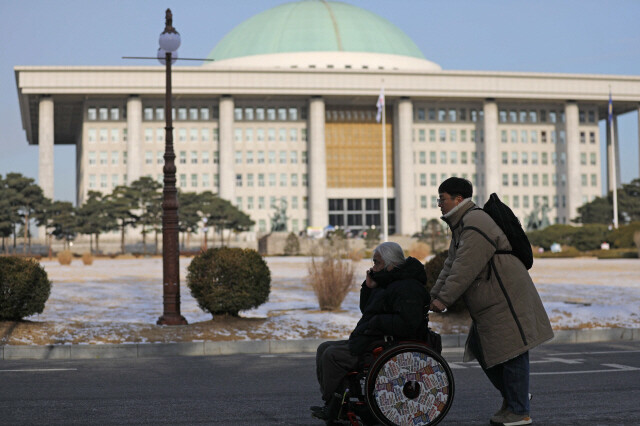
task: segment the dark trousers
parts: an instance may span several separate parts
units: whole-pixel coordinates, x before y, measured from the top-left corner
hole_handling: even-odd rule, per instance
[[[329,402],[335,392],[339,391],[346,374],[356,369],[358,365],[358,356],[351,354],[348,345],[348,341],[344,340],[342,341],[328,341],[323,343],[318,347],[316,357],[316,372],[322,395],[323,400]]]
[[[528,392],[529,394],[529,375],[530,371],[529,364],[529,355],[528,351],[517,357],[487,369],[483,369],[485,373],[494,386],[499,390],[506,402],[509,410],[515,414],[529,414],[530,410]]]

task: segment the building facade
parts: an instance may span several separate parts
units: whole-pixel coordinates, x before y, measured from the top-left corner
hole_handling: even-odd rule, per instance
[[[619,179],[619,155],[600,158],[600,145],[607,143],[609,154],[615,141],[600,137],[598,123],[607,119],[609,87],[615,96],[614,116],[635,110],[640,118],[640,76],[626,76],[460,71],[447,71],[426,59],[412,41],[398,28],[379,17],[357,7],[335,2],[299,2],[281,5],[252,17],[231,31],[209,54],[216,62],[196,67],[173,67],[173,115],[178,188],[185,191],[211,191],[237,205],[254,219],[256,232],[269,232],[274,208],[286,202],[289,230],[297,232],[309,227],[337,226],[353,231],[381,225],[383,180],[382,163],[382,124],[376,121],[376,100],[383,85],[386,98],[385,148],[387,161],[388,214],[390,233],[412,235],[440,213],[436,203],[438,183],[450,176],[466,177],[473,182],[476,201],[480,204],[496,191],[523,221],[534,210],[546,206],[550,222],[569,223],[580,205],[600,195],[602,186],[601,163],[616,161]],[[17,66],[15,71],[23,124],[28,142],[39,145],[39,183],[47,197],[53,198],[53,144],[71,144],[76,146],[77,204],[82,204],[91,189],[105,193],[147,175],[161,182],[165,139],[165,72],[163,66]]]

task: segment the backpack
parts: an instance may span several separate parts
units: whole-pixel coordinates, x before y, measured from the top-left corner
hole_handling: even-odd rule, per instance
[[[496,254],[511,254],[517,257],[523,263],[528,271],[533,265],[533,255],[531,245],[518,219],[510,208],[500,200],[496,193],[492,193],[489,199],[485,204],[482,210],[489,215],[505,234],[512,248],[512,251],[497,250]]]

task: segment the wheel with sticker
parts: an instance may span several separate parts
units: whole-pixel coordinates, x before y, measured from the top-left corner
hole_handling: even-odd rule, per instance
[[[366,401],[374,416],[384,425],[395,426],[430,426],[438,424],[447,414],[453,402],[455,387],[452,371],[444,359],[425,345],[414,343],[402,343],[383,352],[370,369],[365,383]]]

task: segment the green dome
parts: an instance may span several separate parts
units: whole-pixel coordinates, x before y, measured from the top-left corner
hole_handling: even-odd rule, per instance
[[[380,53],[407,56],[425,59],[422,53],[412,40],[397,27],[381,17],[360,8],[340,2],[317,0],[306,0],[281,5],[258,14],[239,24],[222,39],[208,55],[209,59],[220,60],[266,54],[295,52],[336,51]]]

